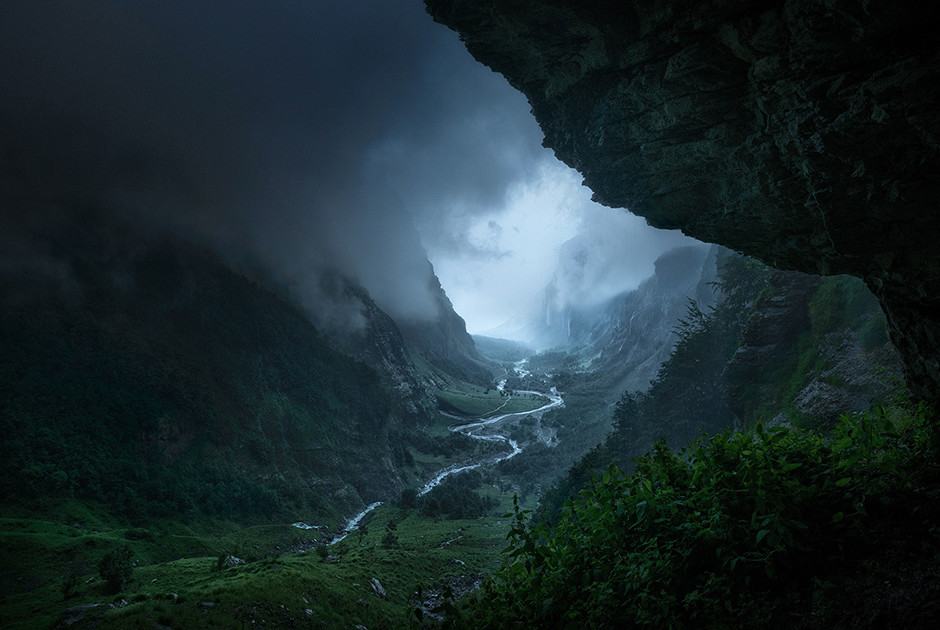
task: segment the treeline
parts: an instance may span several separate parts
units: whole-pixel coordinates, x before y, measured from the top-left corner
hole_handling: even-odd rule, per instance
[[[733,425],[734,415],[728,403],[724,369],[739,345],[750,308],[761,293],[767,289],[770,270],[761,264],[741,256],[733,255],[722,260],[715,290],[720,292],[720,298],[714,307],[704,311],[691,301],[687,317],[681,321],[675,330],[678,340],[668,360],[661,366],[657,377],[646,392],[625,392],[613,412],[613,431],[605,442],[588,452],[542,498],[539,519],[555,521],[564,502],[612,463],[628,471],[632,466],[632,459],[645,453],[662,437],[674,449],[690,443],[703,433],[715,433]]]
[[[911,515],[932,464],[930,411],[913,403],[900,391],[867,414],[844,414],[837,423],[804,416],[791,401],[810,379],[826,378],[826,344],[834,339],[856,339],[873,362],[887,341],[877,304],[857,279],[784,275],[736,254],[723,260],[716,286],[721,298],[707,311],[692,303],[676,330],[678,342],[647,392],[625,392],[613,413],[614,429],[605,442],[588,453],[543,497],[536,515],[517,509],[503,566],[458,612],[457,627],[790,627],[825,600],[830,621],[852,627],[853,606],[839,603],[862,568],[859,558],[881,554],[901,529],[912,549],[922,544],[937,552],[940,546],[932,532],[936,509]],[[876,558],[889,572],[924,557],[899,554]],[[742,358],[742,348],[763,360],[755,365]]]
[[[831,415],[809,416],[797,407],[795,399],[813,378],[825,380],[824,388],[846,399],[859,387],[826,375],[831,357],[826,353],[847,352],[838,348],[847,339],[857,339],[862,351],[856,362],[867,366],[872,380],[882,364],[897,360],[886,335],[884,318],[875,299],[860,280],[848,277],[823,278],[790,272],[777,272],[758,262],[739,255],[729,255],[719,261],[719,273],[714,288],[720,294],[714,306],[704,310],[691,301],[686,316],[676,328],[677,343],[646,392],[624,392],[612,415],[613,430],[602,444],[591,450],[544,496],[538,517],[553,521],[564,501],[613,463],[625,470],[631,470],[633,459],[645,453],[661,438],[673,450],[686,446],[702,435],[713,435],[730,428],[749,429],[759,420],[785,425],[831,430],[843,407]],[[885,396],[893,386],[885,380],[857,397],[861,398]]]
[[[484,474],[475,469],[449,476],[423,496],[417,496],[415,489],[408,489],[404,491],[399,502],[403,508],[418,509],[423,516],[432,517],[443,517],[451,519],[467,519],[487,516],[500,504],[493,496],[479,493],[485,481]]]

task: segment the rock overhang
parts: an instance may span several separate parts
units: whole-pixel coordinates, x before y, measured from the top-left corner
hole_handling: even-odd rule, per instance
[[[477,60],[499,72],[527,96],[549,146],[561,160],[580,171],[599,203],[628,209],[657,227],[679,229],[701,240],[719,243],[778,267],[823,274],[848,273],[863,278],[878,297],[887,315],[892,338],[904,358],[909,382],[917,395],[936,401],[940,395],[940,259],[935,242],[940,234],[937,176],[940,172],[940,45],[937,19],[887,2],[820,3],[807,0],[662,2],[635,0],[425,0],[431,17],[455,30]]]

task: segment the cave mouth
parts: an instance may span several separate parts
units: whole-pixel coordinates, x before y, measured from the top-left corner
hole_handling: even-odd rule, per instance
[[[907,379],[915,395],[935,404],[940,397],[940,258],[936,256],[935,235],[940,233],[936,173],[940,171],[940,118],[936,109],[940,99],[940,43],[935,36],[936,21],[886,2],[835,8],[809,1],[760,3],[744,6],[711,0],[678,7],[602,0],[590,3],[542,0],[524,3],[425,1],[432,18],[456,31],[475,59],[495,70],[526,95],[550,147],[561,161],[578,170],[600,203],[629,209],[657,227],[676,228],[702,241],[720,244],[780,268],[819,274],[851,274],[863,279],[882,304],[892,339],[904,361]]]

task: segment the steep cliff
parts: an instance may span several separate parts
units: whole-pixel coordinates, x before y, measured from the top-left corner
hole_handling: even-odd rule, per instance
[[[436,404],[433,392],[436,384],[425,381],[431,375],[420,375],[416,369],[401,331],[392,318],[378,307],[363,287],[334,271],[326,271],[320,277],[320,292],[325,298],[342,307],[342,311],[354,311],[358,325],[350,325],[349,321],[328,323],[321,321],[316,322],[329,342],[349,356],[361,361],[376,370],[383,380],[385,388],[400,402],[405,414],[405,421],[409,426],[424,425],[436,412]]]
[[[700,308],[707,309],[715,300],[715,290],[708,284],[716,279],[716,259],[719,248],[681,247],[666,252],[655,262],[655,274],[634,291],[620,297],[611,303],[604,317],[593,323],[584,334],[583,344],[591,355],[589,369],[597,373],[597,378],[610,383],[609,392],[615,397],[624,391],[645,391],[656,376],[661,365],[669,356],[677,340],[674,330],[681,319],[687,316],[690,300],[695,301]]]
[[[589,453],[569,471],[557,490],[550,491],[543,502],[551,512],[593,475],[602,473],[612,460],[625,468],[633,468],[632,459],[649,451],[660,437],[673,449],[686,446],[704,434],[713,435],[732,428],[750,430],[760,421],[764,426],[794,426],[831,431],[841,414],[865,412],[875,404],[892,404],[902,392],[896,390],[900,359],[885,334],[885,320],[872,293],[858,279],[846,276],[824,278],[791,271],[773,270],[752,260],[723,251],[718,261],[718,297],[709,309],[690,309],[677,327],[671,350],[649,387],[624,393],[613,410],[614,429],[603,444]],[[605,367],[592,380],[601,380]]]
[[[940,225],[935,180],[940,168],[940,103],[938,17],[881,0],[865,3],[793,1],[698,2],[531,0],[425,0],[431,16],[457,31],[471,53],[525,93],[545,134],[545,143],[560,159],[581,172],[600,203],[629,209],[659,228],[679,228],[690,235],[752,255],[776,267],[821,274],[847,273],[863,278],[880,301],[912,386],[919,395],[936,400],[940,391],[940,268],[933,244]]]
[[[429,262],[428,291],[437,305],[437,314],[435,318],[428,320],[401,319],[397,322],[405,341],[434,367],[452,376],[480,385],[489,385],[493,376],[484,359],[478,352],[472,338],[467,332],[465,322],[455,311],[451,302],[444,291]]]

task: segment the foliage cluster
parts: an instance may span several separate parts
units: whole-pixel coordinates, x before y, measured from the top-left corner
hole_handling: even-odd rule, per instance
[[[577,462],[544,495],[538,516],[540,520],[554,520],[564,502],[612,461],[627,471],[632,465],[632,459],[645,453],[664,435],[669,447],[678,448],[688,444],[705,432],[713,434],[732,426],[735,416],[728,403],[725,368],[740,344],[741,336],[753,303],[767,289],[770,272],[768,267],[740,255],[732,255],[720,262],[718,281],[714,284],[721,297],[714,307],[704,310],[690,300],[687,316],[676,327],[677,342],[647,392],[625,392],[615,407],[612,417],[614,429],[605,442],[590,450]]]
[[[795,340],[787,359],[776,366],[751,375],[751,396],[742,396],[741,406],[750,411],[749,420],[780,409],[773,408],[781,406],[790,423],[799,426],[831,426],[836,421],[835,417],[826,418],[810,417],[801,412],[793,402],[800,392],[814,379],[824,378],[831,366],[831,359],[824,348],[837,340],[856,338],[865,354],[879,357],[877,361],[885,361],[884,353],[876,354],[889,344],[885,317],[875,297],[858,278],[843,275],[824,278],[811,296],[807,305],[808,325]],[[833,385],[845,385],[841,381]]]
[[[461,519],[481,517],[486,515],[498,505],[498,501],[489,495],[483,495],[478,492],[484,481],[483,474],[477,470],[472,470],[450,476],[426,494],[417,498],[417,505],[422,516],[429,517],[445,516],[452,519]]]
[[[628,477],[613,466],[564,507],[558,526],[532,525],[525,511],[516,507],[504,565],[468,603],[458,624],[462,627],[748,627],[787,611],[764,609],[769,593],[793,593],[795,597],[823,597],[827,576],[853,557],[853,548],[863,545],[870,513],[889,504],[912,486],[914,472],[924,466],[927,421],[922,407],[909,412],[879,408],[858,417],[844,417],[833,437],[826,438],[815,432],[782,428],[724,433],[700,440],[678,454],[659,442]]]
[[[100,576],[104,579],[109,593],[114,594],[123,590],[129,581],[133,572],[132,559],[133,555],[129,547],[123,546],[104,555],[98,563],[98,569]]]
[[[286,525],[267,525],[242,528],[234,523],[202,523],[200,528],[166,521],[172,533],[152,526],[155,541],[127,540],[123,529],[111,530],[105,522],[86,529],[30,519],[0,522],[0,565],[7,567],[14,549],[31,562],[16,561],[22,569],[0,576],[0,582],[10,587],[0,593],[0,628],[52,628],[65,608],[124,599],[127,605],[90,607],[77,627],[118,628],[237,628],[261,626],[283,628],[348,628],[359,624],[371,628],[410,628],[416,583],[423,585],[425,592],[436,592],[457,580],[495,569],[508,524],[499,517],[461,520],[422,517],[418,510],[383,505],[371,513],[363,536],[356,532],[338,544],[317,546],[303,553],[314,533]],[[128,544],[138,565],[119,596],[112,597],[95,570],[101,557],[123,547]],[[230,554],[246,560],[245,564],[217,570]],[[499,495],[498,515],[510,508],[511,496]],[[387,599],[380,598],[370,584],[375,577],[387,592]]]
[[[687,445],[703,433],[711,435],[731,427],[748,428],[761,418],[773,418],[782,411],[793,426],[832,428],[838,418],[811,418],[796,409],[794,400],[813,378],[819,378],[827,366],[827,354],[823,348],[826,335],[851,337],[857,334],[866,351],[883,348],[887,340],[884,330],[884,319],[876,300],[859,279],[839,276],[814,281],[810,276],[783,281],[784,286],[792,281],[800,298],[795,300],[790,286],[786,318],[768,329],[781,333],[771,339],[759,338],[756,344],[774,343],[758,362],[732,362],[751,325],[761,326],[764,303],[780,317],[781,287],[772,281],[774,276],[770,268],[739,255],[731,255],[720,264],[717,286],[721,297],[715,306],[705,310],[690,302],[687,316],[676,326],[677,343],[647,392],[625,392],[612,413],[614,429],[605,442],[587,453],[544,496],[537,519],[555,520],[563,502],[586,484],[593,475],[603,471],[611,460],[626,471],[632,467],[632,459],[648,451],[664,435],[668,446],[675,449]]]

